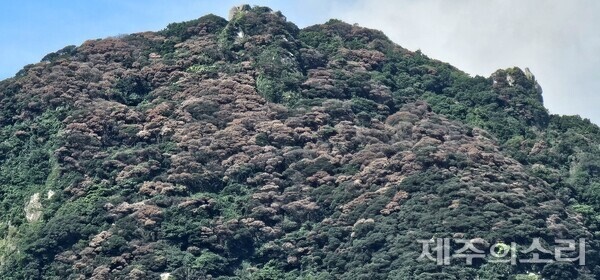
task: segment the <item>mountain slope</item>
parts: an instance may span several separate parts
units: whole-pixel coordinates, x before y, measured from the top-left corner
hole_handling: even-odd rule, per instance
[[[543,105],[541,89],[530,72],[515,68],[496,71],[490,78],[472,77],[449,65],[399,47],[380,32],[336,21],[300,29],[269,8],[242,6],[234,9],[229,20],[210,15],[188,22],[169,25],[165,30],[90,41],[49,54],[38,64],[27,66],[13,78],[0,82],[0,204],[0,274],[10,279],[155,279],[171,277],[175,279],[448,279],[522,279],[529,271],[549,279],[592,279],[600,277],[597,240],[600,204],[600,128],[578,117],[549,115]],[[554,247],[554,239],[586,239],[586,266],[574,262],[515,265],[496,263],[491,255],[468,266],[458,258],[448,266],[418,260],[423,245],[416,241],[434,238],[482,240],[484,250],[499,242],[527,248],[534,238],[541,238],[547,247]]]

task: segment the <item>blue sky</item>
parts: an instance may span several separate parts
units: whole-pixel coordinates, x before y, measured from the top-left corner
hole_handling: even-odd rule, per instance
[[[497,69],[517,66],[522,68],[529,67],[543,88],[545,103],[551,113],[578,114],[600,124],[600,33],[597,29],[600,24],[600,1],[592,0],[563,1],[559,0],[455,0],[451,1],[439,0],[358,0],[346,1],[340,0],[266,1],[138,0],[25,0],[21,1],[2,1],[0,12],[0,79],[9,78],[27,64],[37,62],[48,53],[58,50],[68,45],[79,45],[86,40],[137,32],[162,30],[168,23],[189,20],[211,13],[225,17],[232,6],[244,3],[267,6],[280,11],[291,21],[301,27],[324,22],[331,17],[384,31],[393,41],[410,50],[420,49],[429,56],[452,64],[472,75],[488,76]]]

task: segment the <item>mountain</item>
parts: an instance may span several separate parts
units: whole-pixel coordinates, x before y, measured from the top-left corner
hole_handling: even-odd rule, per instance
[[[381,32],[334,20],[301,29],[270,8],[243,6],[233,8],[228,21],[212,14],[187,22],[171,24],[164,30],[89,41],[48,54],[40,63],[26,66],[14,77],[0,82],[0,273],[4,279],[600,279],[600,127],[578,117],[552,115],[544,108],[541,88],[530,71],[517,68],[498,70],[489,77],[472,77],[452,66],[394,44]],[[455,255],[437,264],[435,249],[458,251],[466,244],[487,254],[471,259]],[[561,256],[581,259],[546,263],[520,261],[535,258],[557,260],[556,250],[567,252]],[[584,251],[561,249],[560,239],[585,244]],[[520,259],[513,264],[502,261],[514,253]],[[537,242],[549,251],[527,250]],[[448,248],[436,247],[441,240]]]

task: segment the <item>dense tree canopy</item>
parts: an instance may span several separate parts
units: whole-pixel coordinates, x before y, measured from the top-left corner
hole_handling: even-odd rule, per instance
[[[165,30],[90,41],[49,54],[39,63],[27,66],[14,77],[0,83],[0,275],[12,279],[252,279],[503,279],[600,279],[600,127],[576,116],[550,115],[543,105],[541,88],[529,72],[516,68],[495,71],[490,77],[471,77],[454,67],[392,43],[383,33],[336,20],[300,29],[280,14],[264,7],[242,7],[228,21],[212,14],[187,22],[170,24]],[[568,262],[503,264],[489,254],[469,265],[461,258],[444,265],[419,260],[423,245],[416,240],[435,240],[439,238],[474,240],[485,251],[499,242],[525,249],[538,237],[548,249],[556,249],[555,239],[586,239],[586,263]],[[453,250],[463,247],[454,241],[450,245]]]

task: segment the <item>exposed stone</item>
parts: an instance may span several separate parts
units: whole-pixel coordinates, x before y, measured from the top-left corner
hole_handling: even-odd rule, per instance
[[[29,200],[26,204],[24,210],[26,219],[30,222],[34,222],[39,220],[42,214],[42,205],[40,199],[40,193],[36,193],[31,196]]]
[[[242,13],[251,10],[251,6],[246,4],[243,5],[235,6],[230,9],[228,16],[228,20],[230,21],[235,18],[235,17],[238,13]]]

